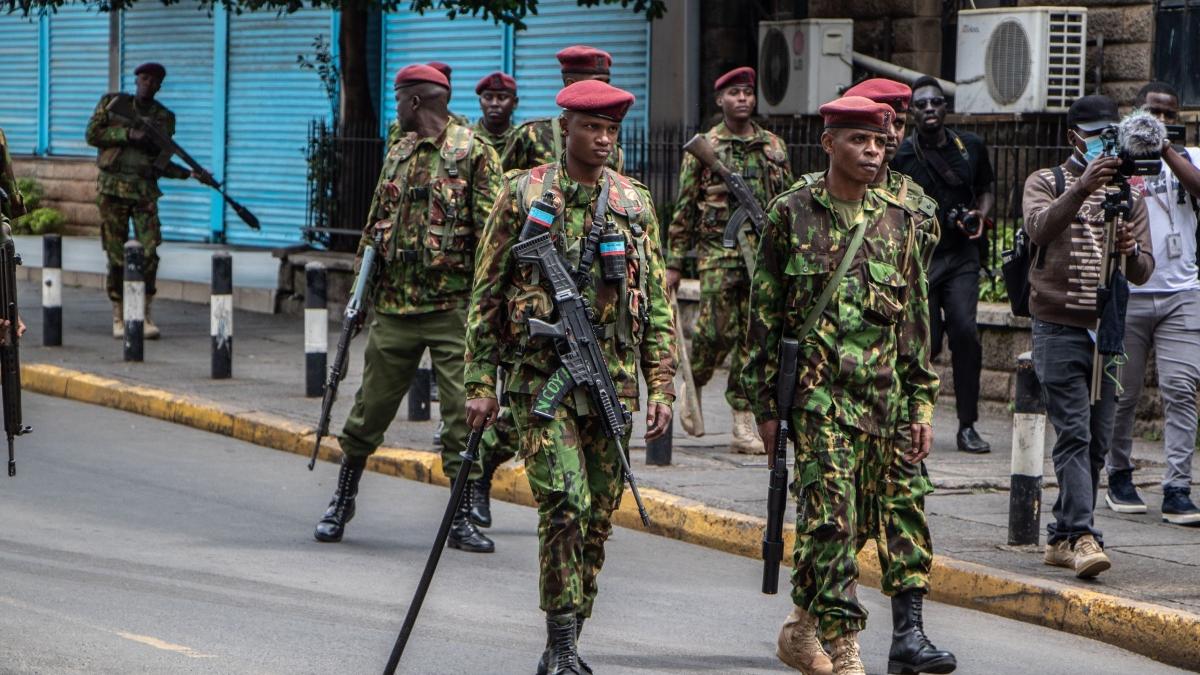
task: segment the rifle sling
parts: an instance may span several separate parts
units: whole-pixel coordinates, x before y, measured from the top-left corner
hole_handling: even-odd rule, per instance
[[[863,241],[867,227],[868,221],[864,219],[855,230],[851,241],[841,261],[810,312],[806,317],[796,337],[802,342],[813,328],[828,304],[850,266]]]

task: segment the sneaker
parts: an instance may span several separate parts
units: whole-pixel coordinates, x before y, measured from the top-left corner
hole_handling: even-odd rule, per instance
[[[1105,501],[1109,508],[1115,512],[1121,513],[1138,514],[1147,512],[1147,507],[1134,486],[1132,479],[1132,469],[1111,472],[1108,477],[1108,488],[1105,495]]]
[[[1174,524],[1194,526],[1200,525],[1200,509],[1190,499],[1188,488],[1174,487],[1176,488],[1165,488],[1162,509],[1162,521]]]
[[[1075,557],[1068,540],[1064,539],[1054,544],[1045,544],[1044,563],[1048,565],[1062,567],[1074,567],[1074,563]]]
[[[1074,566],[1076,577],[1083,579],[1090,579],[1107,570],[1112,566],[1109,559],[1093,536],[1089,534],[1079,537],[1074,544]]]

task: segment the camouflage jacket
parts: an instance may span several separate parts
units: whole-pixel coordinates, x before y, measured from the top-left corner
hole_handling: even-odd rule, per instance
[[[872,187],[885,190],[903,204],[909,212],[926,214],[931,208],[936,214],[937,202],[926,194],[923,188],[909,176],[888,168],[887,178],[883,183]],[[932,256],[941,235],[939,221],[935,217],[920,217],[916,219],[917,229],[916,233],[918,249],[922,258],[926,272],[928,271]]]
[[[540,274],[528,265],[518,263],[512,252],[532,201],[543,193],[548,172],[561,208],[551,229],[570,269],[576,268],[590,225],[599,188],[588,188],[571,180],[557,164],[507,174],[480,245],[467,330],[466,375],[467,398],[496,397],[496,365],[503,364],[508,372],[507,391],[535,395],[561,363],[550,340],[529,340],[527,322],[531,318],[550,320],[554,313],[552,299],[540,281]],[[659,227],[648,190],[638,182],[606,169],[609,186],[608,221],[626,237],[626,280],[620,285],[604,282],[599,275],[599,256],[593,270],[593,283],[583,292],[594,311],[602,348],[619,395],[631,410],[636,410],[639,396],[638,367],[646,380],[649,401],[670,404],[674,399],[673,379],[675,370],[673,321],[665,287],[665,270],[659,244]],[[566,401],[581,415],[591,411],[585,392],[578,389]]]
[[[809,335],[802,336],[795,405],[799,409],[879,437],[889,437],[899,422],[930,423],[939,380],[929,365],[927,280],[916,233],[931,226],[919,222],[934,217],[931,199],[915,214],[885,189],[869,189],[859,218],[869,222],[863,243],[835,293]],[[759,422],[776,418],[775,385],[778,371],[777,356],[780,337],[798,330],[839,263],[860,221],[843,223],[832,209],[823,174],[808,174],[772,202],[759,250],[752,288],[748,362],[743,372],[743,385]]]
[[[505,172],[516,169],[525,170],[560,160],[563,153],[563,139],[557,118],[540,118],[524,122],[510,131],[510,135],[501,155],[501,164]],[[619,173],[624,171],[624,154],[620,144],[616,143],[608,160],[608,167]]]
[[[386,140],[386,147],[389,148],[405,134],[402,130],[400,123],[398,119],[393,119],[389,125]],[[459,126],[470,127],[472,126],[467,117],[449,111],[450,120]]]
[[[384,314],[403,315],[465,307],[469,298],[476,244],[499,187],[498,158],[490,146],[475,139],[470,129],[450,122],[437,138],[419,138],[414,134],[403,136],[389,148],[377,183],[359,252],[370,242],[375,223],[386,221],[392,224],[385,247],[385,262],[375,294],[375,310]]]
[[[695,248],[700,269],[745,267],[745,263],[738,250],[723,248],[722,238],[727,221],[732,214],[727,186],[719,176],[701,165],[695,157],[685,153],[680,172],[679,192],[676,209],[668,230],[667,267],[681,269],[688,251]],[[742,176],[764,209],[771,199],[788,188],[792,181],[786,145],[780,138],[755,124],[753,136],[744,138],[731,134],[722,121],[705,134],[720,159],[730,170]],[[747,232],[748,240],[753,244],[755,240],[754,232]]]
[[[485,127],[482,118],[474,124],[472,128],[475,134],[476,138],[490,145],[497,153],[501,153],[517,127],[511,126],[501,134],[493,134]]]
[[[17,184],[7,139],[2,130],[0,130],[0,187],[8,196],[7,200],[0,204],[0,214],[7,218],[15,218],[25,214],[26,210],[23,199]]]
[[[99,149],[97,164],[99,168],[98,189],[100,193],[129,199],[156,199],[162,195],[157,184],[159,176],[182,179],[190,176],[190,170],[177,164],[167,163],[161,172],[153,166],[160,152],[150,142],[136,143],[129,140],[129,133],[133,128],[111,117],[107,111],[108,104],[115,97],[129,95],[118,93],[111,93],[103,96],[97,105],[86,127],[86,143]],[[176,115],[156,100],[145,106],[135,99],[134,108],[166,136],[174,136]]]

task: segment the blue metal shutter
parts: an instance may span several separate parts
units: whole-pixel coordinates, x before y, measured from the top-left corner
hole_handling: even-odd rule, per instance
[[[485,75],[503,67],[504,27],[465,14],[450,21],[442,11],[431,10],[423,16],[408,10],[399,10],[384,15],[384,71],[382,75],[381,117],[385,129],[395,117],[395,102],[392,83],[398,69],[408,64],[441,61],[452,66],[452,98],[450,107],[453,112],[475,119],[480,116],[478,100],[474,92],[475,84]]]
[[[213,19],[190,4],[165,6],[154,2],[139,3],[122,14],[120,71],[123,91],[132,92],[135,86],[133,69],[142,62],[158,61],[166,68],[167,76],[156,98],[176,114],[175,140],[203,166],[211,166],[214,117],[213,102],[213,58],[214,28]],[[212,191],[193,180],[183,181],[163,178],[159,183],[165,195],[158,204],[164,240],[209,241],[211,234]]]
[[[0,125],[8,139],[10,152],[18,154],[32,154],[36,151],[38,138],[38,91],[39,31],[36,17],[31,19],[21,17],[19,13],[0,15],[0,63],[4,64],[5,92],[0,98]]]
[[[102,94],[107,93],[109,65],[109,14],[91,10],[87,6],[65,5],[49,18],[49,136],[48,155],[95,155],[95,149],[87,145],[84,137],[88,120]]]
[[[306,139],[311,119],[329,117],[331,107],[315,72],[298,68],[296,55],[312,56],[312,40],[321,33],[336,46],[337,39],[333,32],[333,17],[329,11],[308,9],[279,17],[273,11],[229,16],[226,184],[230,195],[250,209],[261,220],[262,232],[252,232],[230,208],[225,213],[227,242],[254,245],[279,245],[299,242],[305,219],[307,187]]]
[[[611,83],[634,94],[636,101],[625,121],[625,126],[646,124],[648,105],[647,96],[649,80],[649,24],[644,15],[619,6],[578,7],[575,0],[541,0],[538,4],[538,15],[525,18],[527,29],[515,34],[515,74],[520,92],[520,105],[518,112],[523,119],[556,115],[560,112],[553,99],[562,87],[561,70],[555,54],[567,46],[584,44],[609,52],[613,59]]]

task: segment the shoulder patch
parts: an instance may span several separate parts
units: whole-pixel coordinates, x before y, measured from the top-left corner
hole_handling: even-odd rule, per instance
[[[610,183],[609,208],[618,213],[629,218],[636,217],[644,208],[642,201],[637,189],[640,185],[631,179],[614,171],[609,171]]]
[[[441,149],[441,156],[447,161],[456,162],[465,159],[470,151],[474,135],[473,130],[467,127],[452,123],[447,131],[447,135]]]
[[[388,150],[388,155],[390,159],[402,161],[406,160],[414,151],[416,147],[416,137],[415,133],[409,132],[397,139]]]

